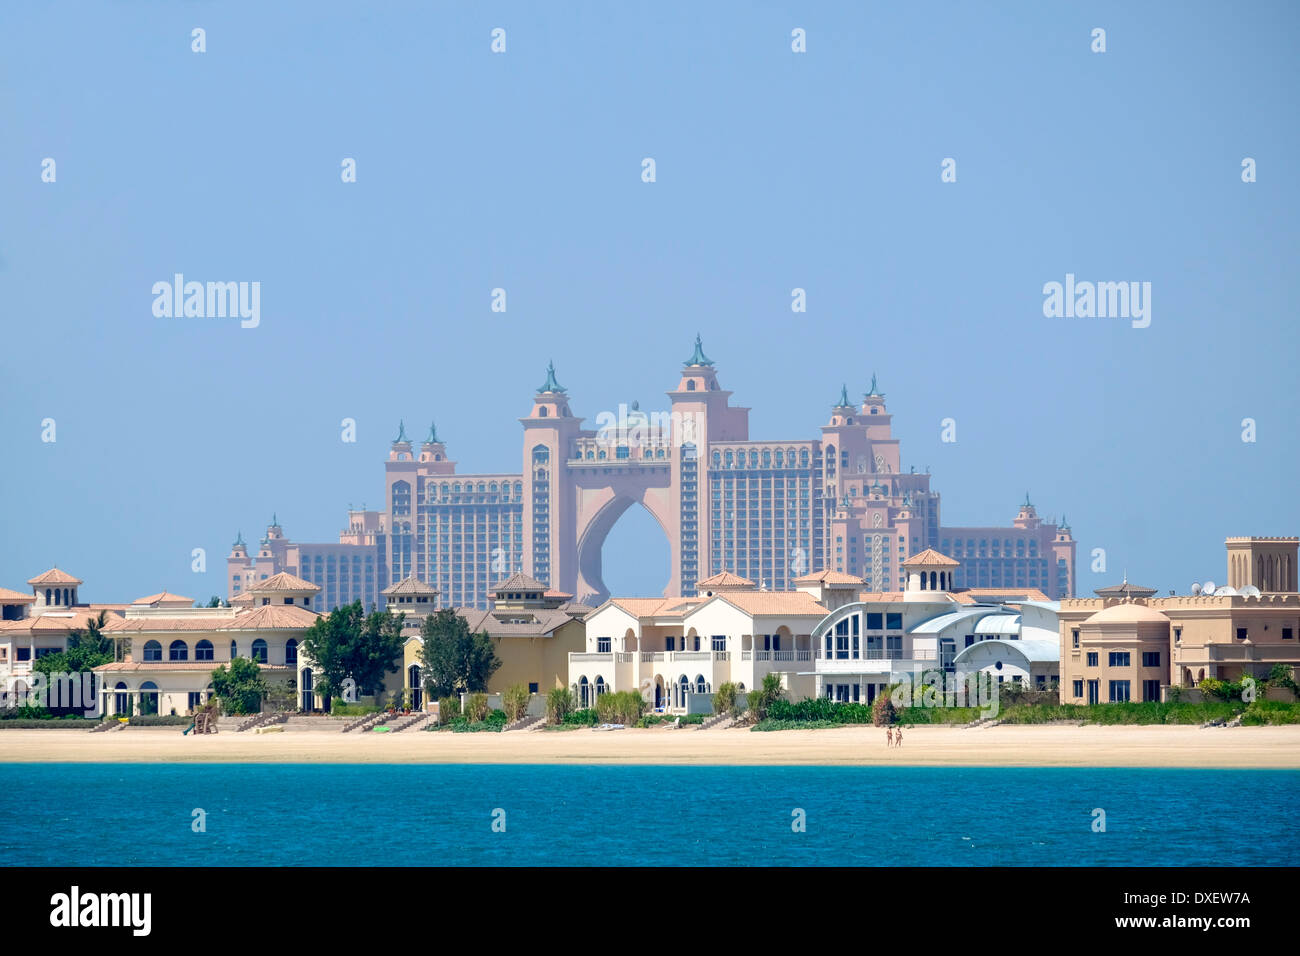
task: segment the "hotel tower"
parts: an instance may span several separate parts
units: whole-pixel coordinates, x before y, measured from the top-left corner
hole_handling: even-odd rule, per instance
[[[229,596],[234,599],[272,574],[285,570],[320,585],[325,608],[359,599],[375,605],[383,588],[412,576],[438,589],[444,606],[486,607],[494,583],[520,570],[556,591],[593,605],[609,596],[602,577],[602,544],[622,513],[640,503],[654,516],[670,544],[670,579],[664,595],[694,595],[697,581],[727,570],[774,590],[792,590],[794,579],[824,569],[860,576],[867,590],[888,591],[903,587],[902,562],[929,547],[961,559],[955,587],[1037,588],[1055,600],[1074,593],[1076,545],[1068,525],[1041,520],[1027,496],[1010,527],[949,528],[940,524],[940,497],[928,474],[905,468],[886,402],[874,379],[861,400],[851,400],[845,386],[816,437],[768,442],[749,438],[748,408],[733,405],[698,337],[662,412],[645,413],[635,405],[599,415],[594,428],[584,428],[552,364],[522,419],[522,471],[511,474],[460,474],[433,426],[418,444],[400,427],[385,464],[385,509],[352,512],[337,544],[290,543],[274,520],[254,555],[239,537],[228,559]]]

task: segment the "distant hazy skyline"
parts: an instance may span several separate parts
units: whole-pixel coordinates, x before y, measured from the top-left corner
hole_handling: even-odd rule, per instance
[[[164,589],[201,599],[225,594],[224,561],[237,530],[255,542],[275,512],[292,540],[335,541],[350,504],[383,507],[383,460],[401,418],[417,440],[433,420],[462,472],[519,471],[522,417],[550,359],[588,428],[622,401],[661,410],[698,331],[736,405],[752,406],[751,438],[815,438],[844,382],[856,398],[877,372],[908,466],[931,467],[945,525],[1006,525],[1028,490],[1041,515],[1067,515],[1079,542],[1079,593],[1121,579],[1184,592],[1194,580],[1223,582],[1225,536],[1300,534],[1294,288],[1300,242],[1299,15],[1294,4],[1167,4],[575,4],[191,5],[0,5],[0,318],[0,586],[16,588],[54,563],[86,580],[82,599],[116,603]],[[616,594],[658,594],[667,578],[667,545],[646,512],[634,508],[605,544],[605,580]],[[157,316],[153,287],[179,273],[196,282],[259,282],[259,320]],[[1046,284],[1145,282],[1148,326],[1122,318],[1047,317]],[[191,549],[206,549],[207,573],[191,572]],[[1090,571],[1092,548],[1106,549],[1107,572]],[[357,421],[357,442],[340,441],[342,419]],[[793,29],[806,30],[807,52],[791,52]],[[495,288],[507,290],[507,312],[490,310]],[[506,52],[491,52],[493,28],[506,30]],[[794,288],[806,290],[807,312],[791,312]],[[955,419],[957,442],[941,441],[943,419]],[[1092,52],[1094,28],[1106,30],[1106,52]],[[344,160],[356,160],[356,183],[342,182]],[[644,158],[654,158],[656,182],[642,181]],[[194,28],[203,28],[206,52],[192,52]],[[942,182],[944,160],[955,160],[956,182]]]

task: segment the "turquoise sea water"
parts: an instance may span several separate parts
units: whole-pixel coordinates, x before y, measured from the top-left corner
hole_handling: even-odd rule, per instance
[[[1291,865],[1300,859],[1289,816],[1300,797],[1300,771],[1019,768],[618,766],[0,764],[7,813],[0,814],[0,861],[5,865],[100,866],[139,865],[795,865]],[[1093,832],[1095,808],[1105,810],[1106,832]],[[194,809],[205,811],[206,832],[193,831]],[[795,833],[796,811],[802,811],[807,830]]]

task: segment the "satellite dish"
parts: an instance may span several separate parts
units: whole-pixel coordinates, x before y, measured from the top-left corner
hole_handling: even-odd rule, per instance
[[[1244,596],[1256,597],[1261,596],[1261,592],[1259,588],[1253,585],[1247,585],[1240,589],[1238,593]]]
[[[1207,595],[1213,595],[1216,590],[1216,584],[1212,581],[1206,581],[1203,586],[1202,592]]]
[[[1234,588],[1230,586],[1221,586],[1214,593],[1215,596],[1228,596],[1237,595],[1239,592]]]
[[[1195,582],[1191,585],[1190,592],[1193,596],[1199,596],[1202,592],[1202,587],[1199,582]]]

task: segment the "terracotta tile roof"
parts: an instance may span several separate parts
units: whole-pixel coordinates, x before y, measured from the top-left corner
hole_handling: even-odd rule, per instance
[[[424,582],[413,576],[409,576],[405,579],[382,590],[382,594],[387,596],[414,595],[435,595],[439,593],[438,589]]]
[[[262,581],[255,582],[246,589],[250,593],[274,591],[303,591],[318,592],[322,589],[316,584],[286,572],[279,572]]]
[[[46,635],[66,634],[75,629],[84,629],[90,621],[97,620],[101,607],[78,607],[70,613],[62,612],[53,612],[15,621],[0,621],[0,633],[14,632],[19,634]],[[108,620],[105,630],[109,630],[116,620],[120,619],[120,613],[109,609]]]
[[[1047,602],[1051,600],[1045,593],[1038,589],[1032,588],[972,588],[964,591],[956,592],[954,596],[968,595],[975,599],[988,598],[1006,602],[1011,602],[1015,599]]]
[[[925,549],[903,562],[901,566],[905,568],[914,566],[923,567],[957,567],[961,563],[933,549]]]
[[[59,584],[80,585],[82,581],[55,567],[32,579],[28,579],[28,584],[33,586],[51,584]]]
[[[136,605],[177,606],[191,606],[195,603],[193,598],[171,594],[165,590],[159,593],[136,599],[132,604]]]
[[[246,592],[228,600],[228,603],[232,606],[250,606],[254,603],[254,598],[252,594]]]
[[[544,592],[544,597],[554,599],[571,599],[575,595],[555,589],[551,589]]]
[[[718,596],[715,600],[722,600],[732,604],[748,614],[755,616],[794,615],[822,617],[828,612],[827,608],[805,592],[773,591],[754,591],[750,592],[729,592]]]
[[[494,616],[494,612],[475,608],[457,608],[456,613],[464,619],[472,632],[486,631],[492,637],[546,637],[559,627],[570,622],[573,618],[559,609],[541,609],[521,613],[531,614],[535,621],[528,623],[513,623],[500,621]],[[509,614],[512,612],[504,611],[499,613]]]
[[[219,623],[215,629],[222,630],[266,630],[307,629],[321,616],[305,607],[295,605],[265,605],[237,613],[233,619]]]
[[[858,597],[858,601],[864,603],[886,603],[901,602],[903,599],[903,592],[899,591],[883,592],[870,592],[864,591],[859,593]]]
[[[716,590],[720,588],[743,587],[755,587],[754,582],[728,571],[724,571],[705,579],[697,582],[697,589]]]
[[[794,579],[795,584],[819,583],[833,585],[851,585],[862,586],[863,578],[842,572],[831,570],[825,570],[805,575]]]
[[[0,587],[0,604],[34,603],[36,599],[34,595],[5,588]]]
[[[517,572],[498,584],[492,589],[494,593],[517,590],[546,591],[548,586],[521,572]]]
[[[129,617],[110,621],[104,629],[104,633],[123,633],[216,631],[231,620],[228,616],[206,616],[202,617],[178,616],[176,617]]]
[[[683,604],[683,599],[679,597],[671,598],[611,598],[609,602],[635,617],[650,617],[659,616],[664,612]]]

